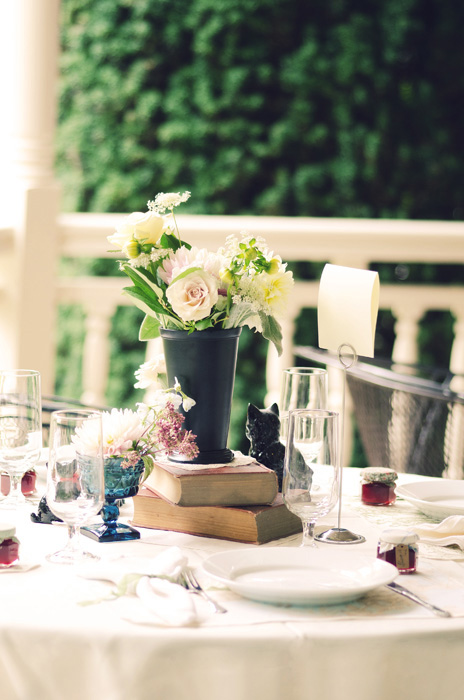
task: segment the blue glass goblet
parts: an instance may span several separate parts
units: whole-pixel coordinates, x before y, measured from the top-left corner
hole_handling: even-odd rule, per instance
[[[119,501],[136,495],[144,472],[144,464],[142,458],[133,466],[123,466],[124,457],[113,457],[104,459],[105,491],[105,501],[100,514],[104,522],[100,525],[82,527],[83,534],[100,542],[112,542],[139,539],[141,534],[135,529],[128,525],[118,522],[119,514]]]

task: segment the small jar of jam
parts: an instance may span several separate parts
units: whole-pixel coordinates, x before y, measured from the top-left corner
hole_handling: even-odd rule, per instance
[[[395,484],[398,476],[396,472],[392,469],[380,467],[369,467],[363,469],[361,473],[361,496],[362,502],[368,505],[383,506],[391,505],[396,501]]]
[[[400,574],[410,574],[416,571],[418,555],[418,548],[417,544],[419,537],[415,532],[402,528],[390,528],[382,532],[379,541],[377,549],[377,558],[382,559],[396,566]]]
[[[16,528],[14,525],[7,523],[0,523],[0,567],[7,567],[11,566],[19,561],[19,541],[16,536]]]
[[[37,473],[34,469],[30,469],[24,473],[21,482],[21,490],[24,496],[29,496],[33,494],[35,490],[36,485]],[[2,472],[0,478],[0,485],[1,493],[5,496],[9,495],[10,487],[10,478],[7,472]]]

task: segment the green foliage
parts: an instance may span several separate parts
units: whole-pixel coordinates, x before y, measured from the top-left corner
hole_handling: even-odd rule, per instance
[[[387,3],[353,3],[346,0],[159,0],[63,0],[63,46],[58,163],[69,208],[85,211],[138,211],[155,192],[188,189],[196,194],[188,208],[199,213],[237,213],[442,219],[462,218],[464,205],[461,185],[463,140],[461,122],[464,88],[464,55],[461,49],[464,6],[451,0],[391,0]]]
[[[57,162],[67,210],[108,212],[140,210],[158,191],[193,191],[187,213],[375,217],[462,220],[464,215],[463,162],[464,53],[461,48],[464,5],[453,0],[394,0],[372,3],[341,0],[69,0],[62,0],[62,65]],[[120,406],[131,397],[126,381],[141,360],[144,346],[136,340],[141,312],[121,308],[115,320],[109,401]],[[233,430],[243,432],[244,404],[262,401],[265,344],[256,334],[242,335]],[[446,364],[451,320],[434,315],[422,325],[423,357]],[[432,266],[404,269],[381,265],[381,280],[428,281],[433,279],[462,281],[462,268],[439,270]],[[387,356],[391,350],[393,322],[390,314],[380,315],[378,349]],[[314,317],[304,313],[298,329],[298,342],[315,342]],[[59,345],[60,353],[77,349],[77,338],[67,329]],[[318,279],[320,265],[294,265],[300,277]],[[59,365],[59,387],[64,393],[69,384],[63,365]],[[107,270],[106,262],[95,262],[94,270]]]

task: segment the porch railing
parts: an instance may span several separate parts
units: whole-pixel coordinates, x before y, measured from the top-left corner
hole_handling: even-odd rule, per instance
[[[431,310],[449,310],[454,318],[454,337],[449,368],[456,374],[464,373],[464,223],[387,220],[323,219],[309,218],[221,216],[179,216],[178,221],[184,238],[195,245],[215,249],[223,243],[227,235],[244,230],[265,238],[269,246],[285,260],[298,261],[318,261],[363,268],[374,262],[415,263],[421,262],[446,263],[459,263],[463,265],[463,286],[416,284],[381,284],[380,307],[391,311],[395,319],[395,341],[392,358],[397,362],[408,363],[417,361],[417,340],[419,324],[425,313]],[[60,277],[57,282],[57,300],[61,303],[81,303],[86,312],[86,335],[83,360],[83,401],[98,404],[103,404],[109,364],[109,331],[111,320],[117,306],[129,303],[121,293],[126,280],[117,275],[107,278],[85,277]],[[59,252],[64,257],[114,257],[108,250],[107,236],[112,234],[123,216],[108,214],[62,214],[59,218]],[[296,321],[302,309],[317,307],[318,282],[297,281],[283,326],[284,334],[284,353],[279,359],[270,346],[266,372],[268,400],[275,399],[278,394],[281,368],[294,364],[293,340]]]

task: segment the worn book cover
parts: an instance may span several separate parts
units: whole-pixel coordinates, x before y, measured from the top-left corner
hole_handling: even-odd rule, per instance
[[[154,468],[145,483],[165,499],[174,504],[185,506],[218,505],[240,506],[245,505],[267,505],[273,503],[278,491],[278,480],[275,472],[248,456],[236,452],[234,460],[226,465],[193,465],[173,462],[166,459],[154,461]]]
[[[252,544],[261,544],[300,532],[302,527],[300,518],[289,511],[284,504],[281,493],[277,494],[272,504],[265,506],[244,506],[240,507],[220,506],[202,506],[186,507],[173,504],[162,498],[147,486],[142,486],[137,495],[133,498],[134,508],[133,525],[141,527],[182,532],[190,534],[232,540]]]

